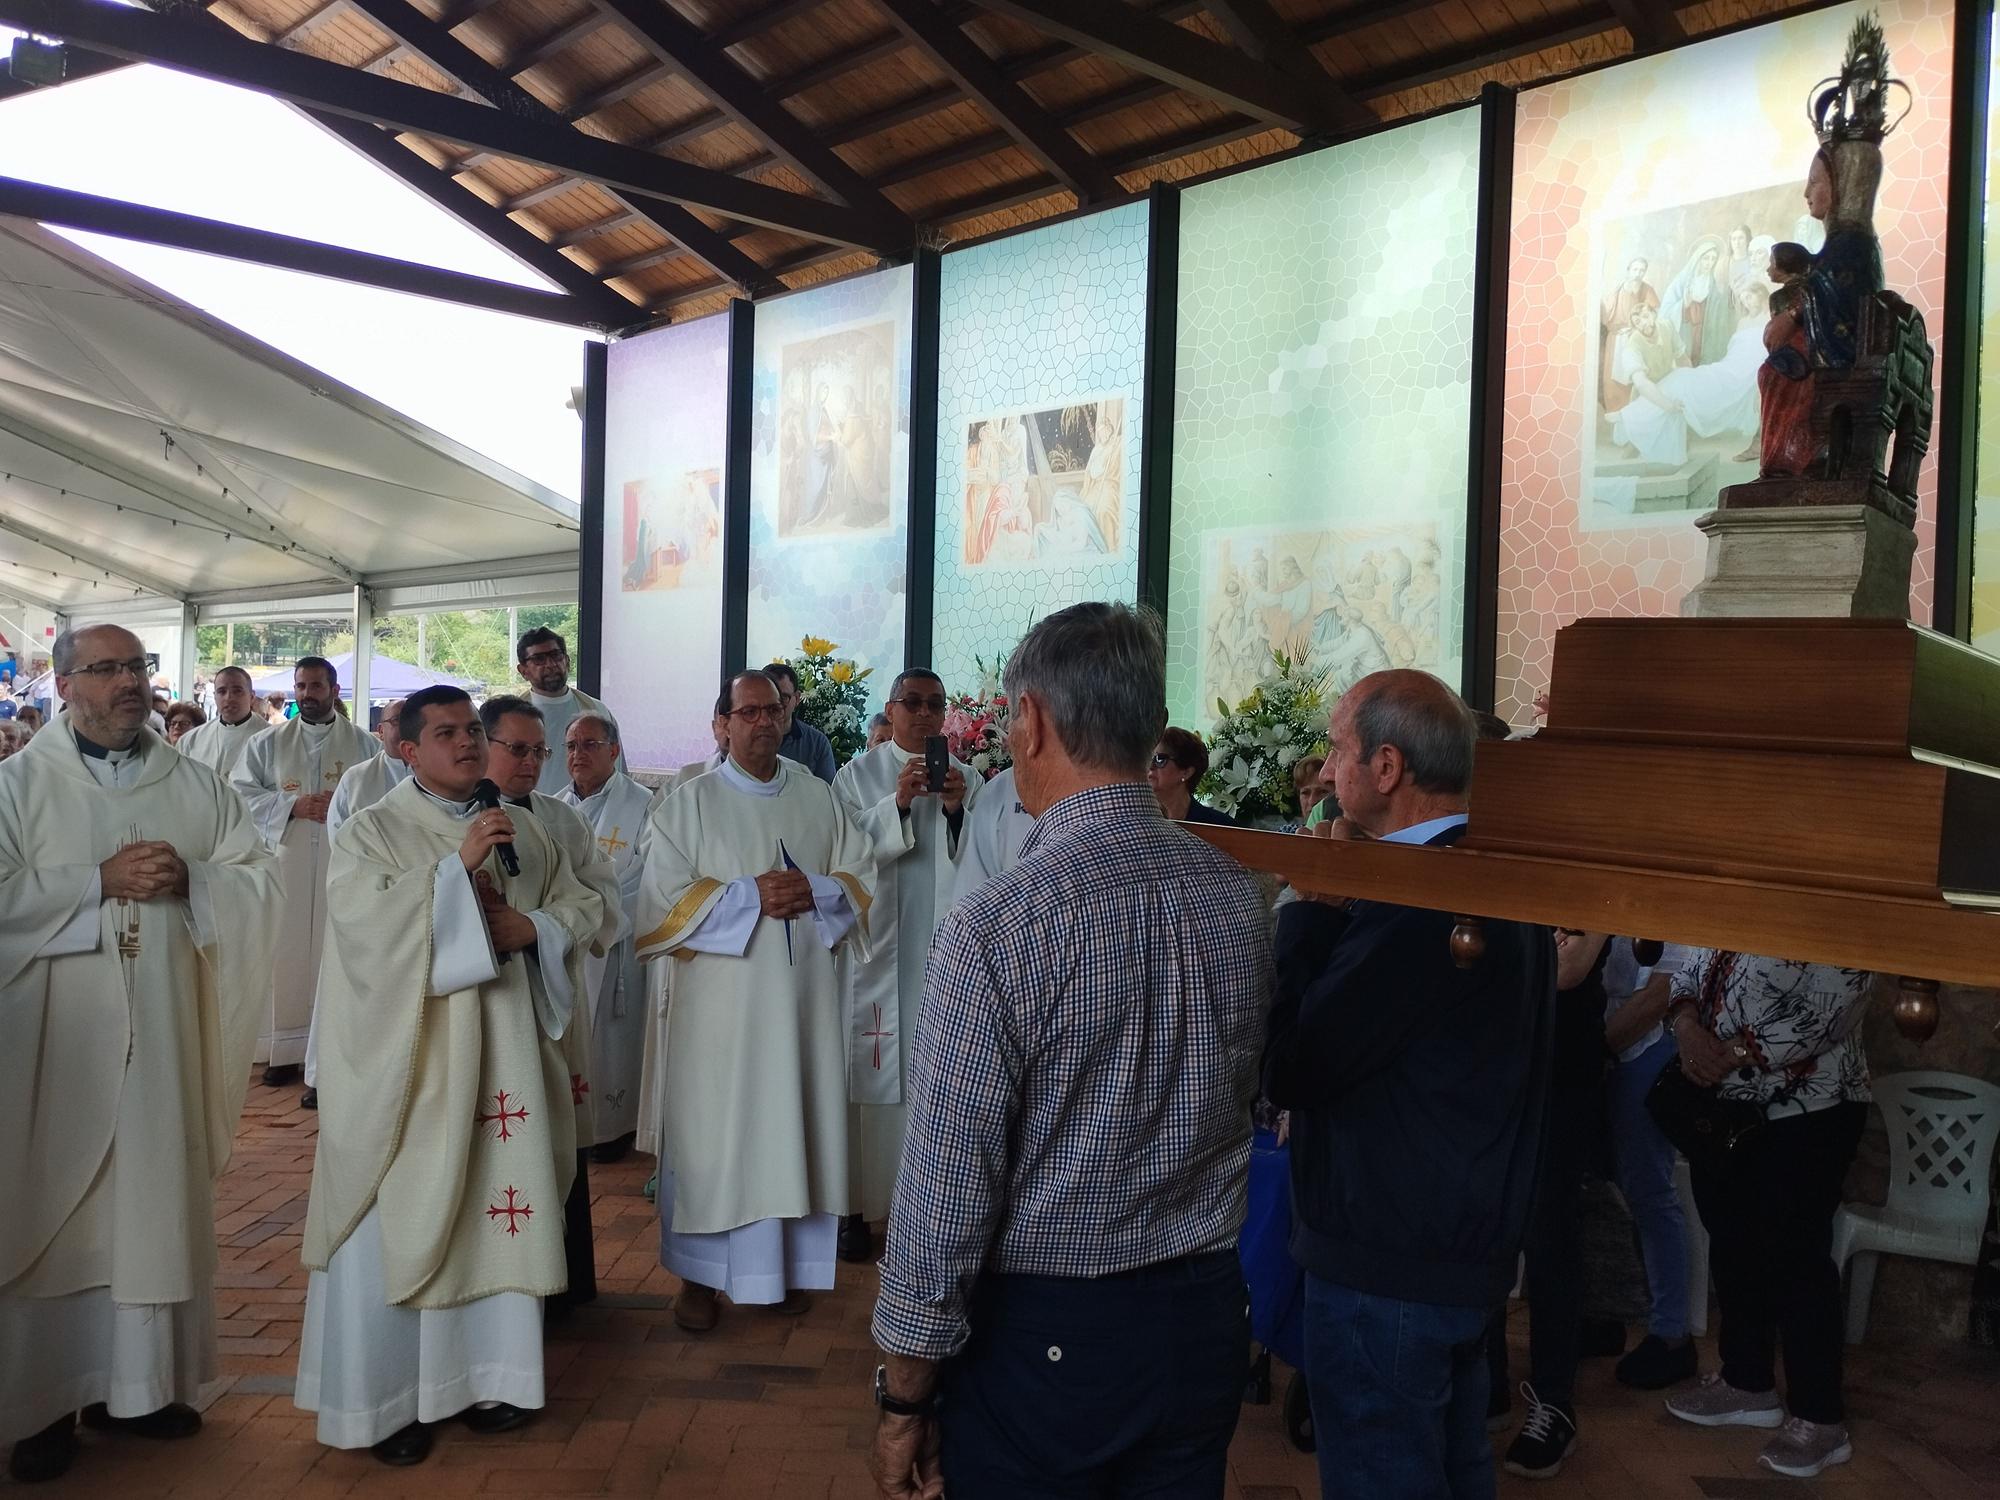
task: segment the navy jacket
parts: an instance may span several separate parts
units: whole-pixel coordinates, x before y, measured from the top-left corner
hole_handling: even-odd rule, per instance
[[[1282,908],[1275,946],[1276,989],[1263,1068],[1264,1090],[1274,1105],[1291,1110],[1292,1255],[1310,1273],[1356,1291],[1404,1301],[1471,1307],[1497,1306],[1513,1286],[1541,1149],[1552,1062],[1555,959],[1552,934],[1542,926],[1487,920],[1485,957],[1468,970],[1457,969],[1448,950],[1453,914],[1363,901],[1346,911],[1310,900]],[[1463,830],[1454,828],[1430,842],[1455,843]]]

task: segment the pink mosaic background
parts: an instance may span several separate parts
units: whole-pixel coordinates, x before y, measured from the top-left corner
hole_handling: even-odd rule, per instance
[[[1837,70],[1859,5],[1843,5],[1522,93],[1516,132],[1501,509],[1497,712],[1518,726],[1532,722],[1531,699],[1547,685],[1555,631],[1584,615],[1672,615],[1702,574],[1703,542],[1692,511],[1662,516],[1657,523],[1588,531],[1579,527],[1584,423],[1595,418],[1585,380],[1587,350],[1599,329],[1589,265],[1593,224],[1660,204],[1694,201],[1794,173],[1801,186],[1817,142],[1804,113],[1811,86]],[[1911,112],[1885,146],[1885,176],[1876,214],[1888,282],[1925,313],[1940,368],[1951,57],[1950,0],[1889,0],[1879,6],[1895,72],[1915,94]],[[1937,477],[1934,452],[1923,466],[1912,616],[1929,623]]]

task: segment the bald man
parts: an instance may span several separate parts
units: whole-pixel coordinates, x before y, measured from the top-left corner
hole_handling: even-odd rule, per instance
[[[175,747],[182,756],[212,768],[228,782],[253,738],[270,726],[258,709],[258,702],[249,674],[242,667],[230,666],[218,670],[213,685],[216,717],[188,731]]]

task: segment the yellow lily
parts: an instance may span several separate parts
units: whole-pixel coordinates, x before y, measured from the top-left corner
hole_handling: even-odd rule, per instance
[[[808,636],[801,641],[802,652],[808,656],[827,656],[837,649],[836,643],[818,637]]]
[[[833,682],[845,685],[854,679],[854,667],[851,662],[837,661],[828,666],[828,675]]]

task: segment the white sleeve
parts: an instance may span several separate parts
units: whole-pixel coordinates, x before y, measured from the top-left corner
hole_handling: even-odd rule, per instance
[[[101,871],[93,867],[86,885],[79,898],[79,904],[68,922],[44,946],[35,956],[39,959],[50,959],[93,952],[99,947],[101,933],[100,912],[102,897]]]
[[[535,963],[529,970],[530,988],[537,1016],[545,1034],[552,1040],[561,1040],[566,1032],[572,1015],[574,996],[567,969],[570,942],[568,934],[552,916],[539,910],[526,913],[536,929]]]
[[[189,925],[196,948],[207,948],[216,943],[220,935],[214,912],[212,888],[206,862],[187,862],[189,890],[187,901]]]
[[[743,957],[761,912],[761,901],[754,878],[741,876],[729,883],[723,894],[710,909],[699,926],[681,942],[680,947],[690,951],[733,957]]]
[[[829,876],[808,873],[807,877],[814,897],[813,918],[818,935],[824,947],[832,951],[856,923],[856,915],[845,886],[839,881]]]
[[[340,825],[352,812],[352,785],[347,775],[343,774],[329,803],[325,825],[326,836],[330,841],[337,832]]]
[[[428,995],[445,996],[498,978],[499,970],[478,898],[456,851],[445,856],[436,867],[432,919],[433,940]]]

